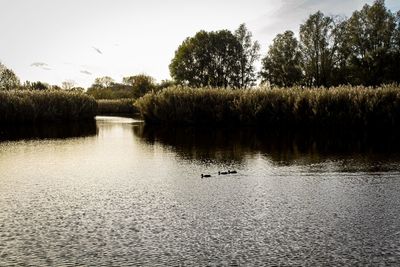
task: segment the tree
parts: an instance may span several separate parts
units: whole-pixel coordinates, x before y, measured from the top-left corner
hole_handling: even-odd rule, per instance
[[[398,63],[391,60],[391,52],[395,38],[396,18],[390,11],[386,9],[384,0],[376,0],[372,6],[365,4],[361,11],[355,11],[350,18],[347,25],[348,39],[351,50],[350,60],[352,71],[352,83],[356,84],[377,85],[385,82],[389,82],[390,78],[388,76],[391,67],[397,68]]]
[[[132,87],[133,95],[134,98],[138,98],[144,95],[148,92],[152,90],[156,87],[154,78],[150,76],[144,74],[140,74],[138,75],[131,76],[125,77],[123,79],[123,84],[128,85]]]
[[[301,82],[302,75],[301,66],[301,56],[298,42],[292,31],[287,31],[282,34],[278,34],[274,39],[272,45],[270,45],[268,53],[262,60],[262,69],[260,73],[263,82],[267,81],[276,86],[285,87],[289,87]]]
[[[347,30],[347,26],[348,22],[345,18],[337,17],[333,21],[335,25],[333,31],[333,36],[335,45],[335,49],[333,50],[331,79],[330,84],[336,86],[345,84],[349,84],[351,82],[349,58],[351,53],[351,48],[348,41]]]
[[[23,88],[29,90],[46,90],[50,88],[50,85],[46,83],[40,82],[41,81],[33,82],[27,81],[23,84]]]
[[[394,35],[394,46],[396,51],[400,51],[400,9],[396,14],[396,20],[395,22],[396,26]]]
[[[310,15],[306,22],[300,26],[300,46],[302,51],[306,84],[310,86],[327,86],[331,85],[332,70],[335,63],[334,58],[337,49],[337,45],[334,33],[335,33],[335,27],[334,18],[326,16],[321,12],[319,11],[314,14]]]
[[[91,87],[94,88],[106,88],[110,87],[113,83],[115,83],[114,79],[108,76],[102,76],[104,77],[100,77],[96,78],[94,82]]]
[[[396,15],[396,27],[394,33],[393,44],[392,53],[391,51],[392,56],[389,58],[391,58],[391,62],[389,71],[389,75],[390,79],[398,83],[400,83],[400,69],[398,66],[398,62],[400,62],[400,11],[398,11]]]
[[[0,64],[0,90],[14,90],[19,88],[20,86],[20,81],[19,79],[14,72],[6,67],[1,63]]]
[[[241,24],[235,32],[235,36],[238,40],[242,47],[242,49],[239,60],[240,64],[240,87],[245,88],[253,85],[256,80],[256,74],[254,64],[260,57],[259,50],[260,52],[260,44],[256,41],[252,42],[252,33],[247,29],[245,24]]]
[[[242,54],[242,46],[235,36],[229,30],[223,30],[214,32],[199,31],[194,37],[188,38],[179,46],[169,67],[170,69],[171,77],[179,83],[186,84],[195,87],[211,86],[216,87],[232,87],[236,88],[240,86],[240,79],[241,75],[239,58]]]
[[[63,81],[61,85],[61,88],[64,90],[72,90],[75,86],[76,85],[75,81],[71,80],[65,80],[67,81]]]

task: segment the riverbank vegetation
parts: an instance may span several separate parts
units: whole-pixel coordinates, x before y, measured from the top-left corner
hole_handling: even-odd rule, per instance
[[[174,84],[173,82],[168,80],[164,80],[159,83],[156,83],[154,78],[150,76],[143,74],[136,75],[130,76],[122,78],[122,82],[117,82],[112,78],[107,76],[96,78],[93,84],[87,89],[87,94],[92,96],[96,99],[136,99],[144,95],[149,92],[153,91],[157,91],[172,85]]]
[[[400,126],[400,87],[388,85],[376,88],[357,87],[345,86],[333,88],[303,88],[299,87],[276,89],[267,89],[239,90],[204,88],[196,89],[185,87],[174,87],[165,89],[160,92],[148,94],[136,101],[135,105],[140,111],[146,122],[156,124],[170,124],[193,125],[201,124],[218,125],[254,125],[260,127],[343,127],[347,128],[396,127]]]
[[[138,113],[138,111],[133,104],[135,100],[133,99],[102,99],[97,101],[98,106],[97,111],[97,115],[124,115],[131,116]]]
[[[33,122],[42,121],[75,121],[80,120],[93,119],[96,114],[97,104],[94,98],[82,93],[57,90],[34,91],[24,90],[10,90],[6,91],[0,91],[0,123],[7,123]]]
[[[39,82],[21,82],[15,73],[0,63],[1,121],[72,120],[92,117],[96,114],[132,114],[139,110],[147,122],[154,123],[198,124],[237,124],[267,126],[323,127],[327,126],[360,127],[387,126],[391,127],[399,125],[399,86],[383,84],[400,84],[400,11],[394,13],[386,8],[384,0],[376,0],[370,5],[366,4],[348,18],[325,15],[319,11],[309,16],[300,26],[298,35],[290,31],[278,34],[262,58],[261,70],[257,73],[256,63],[261,56],[259,43],[253,40],[252,34],[243,23],[236,30],[200,31],[193,36],[186,38],[178,48],[169,66],[172,81],[167,80],[157,83],[151,76],[140,74],[125,77],[119,82],[107,76],[96,78],[88,89],[77,87],[73,81],[66,81],[60,86]],[[99,107],[97,112],[95,98]]]

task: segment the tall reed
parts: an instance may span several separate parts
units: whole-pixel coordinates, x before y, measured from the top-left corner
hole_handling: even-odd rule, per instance
[[[254,125],[265,127],[362,127],[395,127],[400,126],[400,87],[395,85],[388,85],[377,88],[343,86],[329,89],[323,88],[302,88],[298,87],[279,89],[264,89],[238,90],[203,88],[195,89],[180,87],[171,87],[156,93],[150,93],[139,99],[135,103],[145,120],[150,123],[183,124],[231,124]]]
[[[103,100],[97,100],[98,105],[97,114],[100,115],[133,115],[139,112],[138,111],[133,105],[134,99],[108,99],[110,100],[105,99]]]
[[[35,91],[23,90],[15,90],[13,91],[0,91],[0,122],[5,123],[33,122],[38,121],[72,121],[95,118],[97,105],[95,99],[82,93],[74,92],[68,92],[56,90]]]

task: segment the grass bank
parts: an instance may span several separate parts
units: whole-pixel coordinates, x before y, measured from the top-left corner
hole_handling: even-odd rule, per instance
[[[102,100],[97,100],[98,107],[97,111],[97,115],[133,115],[137,113],[138,113],[138,109],[133,106],[134,100],[135,99],[121,99],[111,100],[106,99]]]
[[[61,91],[57,90],[34,91],[22,90],[16,90],[12,91],[0,91],[0,123],[18,123],[27,122],[50,121],[76,121],[80,120],[93,119],[96,114],[97,106],[95,99],[82,93]]]
[[[201,124],[230,124],[253,125],[265,127],[398,127],[400,123],[400,86],[389,85],[377,88],[370,88],[345,86],[327,89],[321,88],[311,88],[307,89],[297,88],[239,90],[202,88],[196,89],[177,87],[168,88],[156,93],[148,94],[136,101],[135,105],[140,111],[146,122],[151,123],[192,125]]]

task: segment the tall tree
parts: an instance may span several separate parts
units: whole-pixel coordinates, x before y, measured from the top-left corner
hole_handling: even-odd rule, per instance
[[[123,79],[123,84],[127,85],[132,87],[133,95],[134,99],[142,96],[156,87],[154,78],[150,76],[144,74],[140,74],[138,75],[131,76],[125,77]]]
[[[395,37],[395,17],[390,11],[386,9],[384,0],[376,0],[372,6],[366,4],[360,11],[355,11],[350,18],[347,25],[348,39],[352,52],[350,57],[352,68],[352,83],[356,84],[377,85],[388,81],[387,75],[390,64],[390,53]]]
[[[234,34],[240,43],[242,47],[242,52],[239,59],[240,65],[240,88],[246,88],[253,85],[256,80],[256,75],[254,63],[258,60],[260,56],[259,52],[261,47],[257,41],[252,42],[252,34],[247,28],[245,24],[241,24]]]
[[[351,52],[351,48],[348,41],[347,32],[347,26],[348,20],[342,17],[337,16],[333,18],[333,24],[334,26],[332,32],[334,45],[332,49],[332,63],[331,67],[330,80],[329,84],[334,86],[346,84],[350,83],[350,77],[349,73],[350,69],[349,63],[349,59]]]
[[[260,74],[264,83],[267,81],[274,85],[282,87],[289,87],[301,82],[302,75],[301,64],[301,56],[298,42],[292,31],[287,31],[282,34],[278,34],[274,39],[272,45],[270,45],[268,53],[262,60],[262,69]]]
[[[395,31],[394,42],[394,46],[396,50],[400,51],[400,9],[396,14],[396,19],[395,24],[396,26]]]
[[[61,88],[64,90],[71,90],[76,86],[76,82],[72,80],[65,80],[67,81],[63,81],[61,85]]]
[[[388,69],[388,75],[387,79],[388,79],[390,83],[391,81],[395,82],[400,83],[400,66],[399,68],[398,64],[400,61],[400,12],[399,10],[396,14],[395,19],[395,27],[392,46],[390,59],[390,63]]]
[[[102,76],[104,77],[100,77],[96,78],[94,82],[91,87],[94,88],[106,88],[110,87],[113,83],[115,83],[114,79],[108,76]]]
[[[242,46],[235,36],[229,30],[223,30],[214,32],[199,31],[194,37],[187,38],[179,47],[169,67],[171,75],[175,81],[195,87],[209,86],[220,87],[240,87],[240,68],[239,59],[242,54]]]
[[[331,79],[334,62],[334,58],[337,48],[337,44],[335,38],[335,27],[334,18],[326,16],[321,12],[319,11],[314,14],[310,15],[306,22],[300,26],[300,45],[303,57],[306,84],[312,86],[327,86],[331,85]]]
[[[14,72],[10,69],[9,69],[1,63],[0,64],[0,90],[11,90],[18,89],[20,86],[20,81],[19,79]]]
[[[23,85],[23,88],[29,90],[37,90],[39,91],[44,90],[48,90],[50,87],[50,85],[46,83],[42,82],[39,81],[35,82],[26,81]]]

